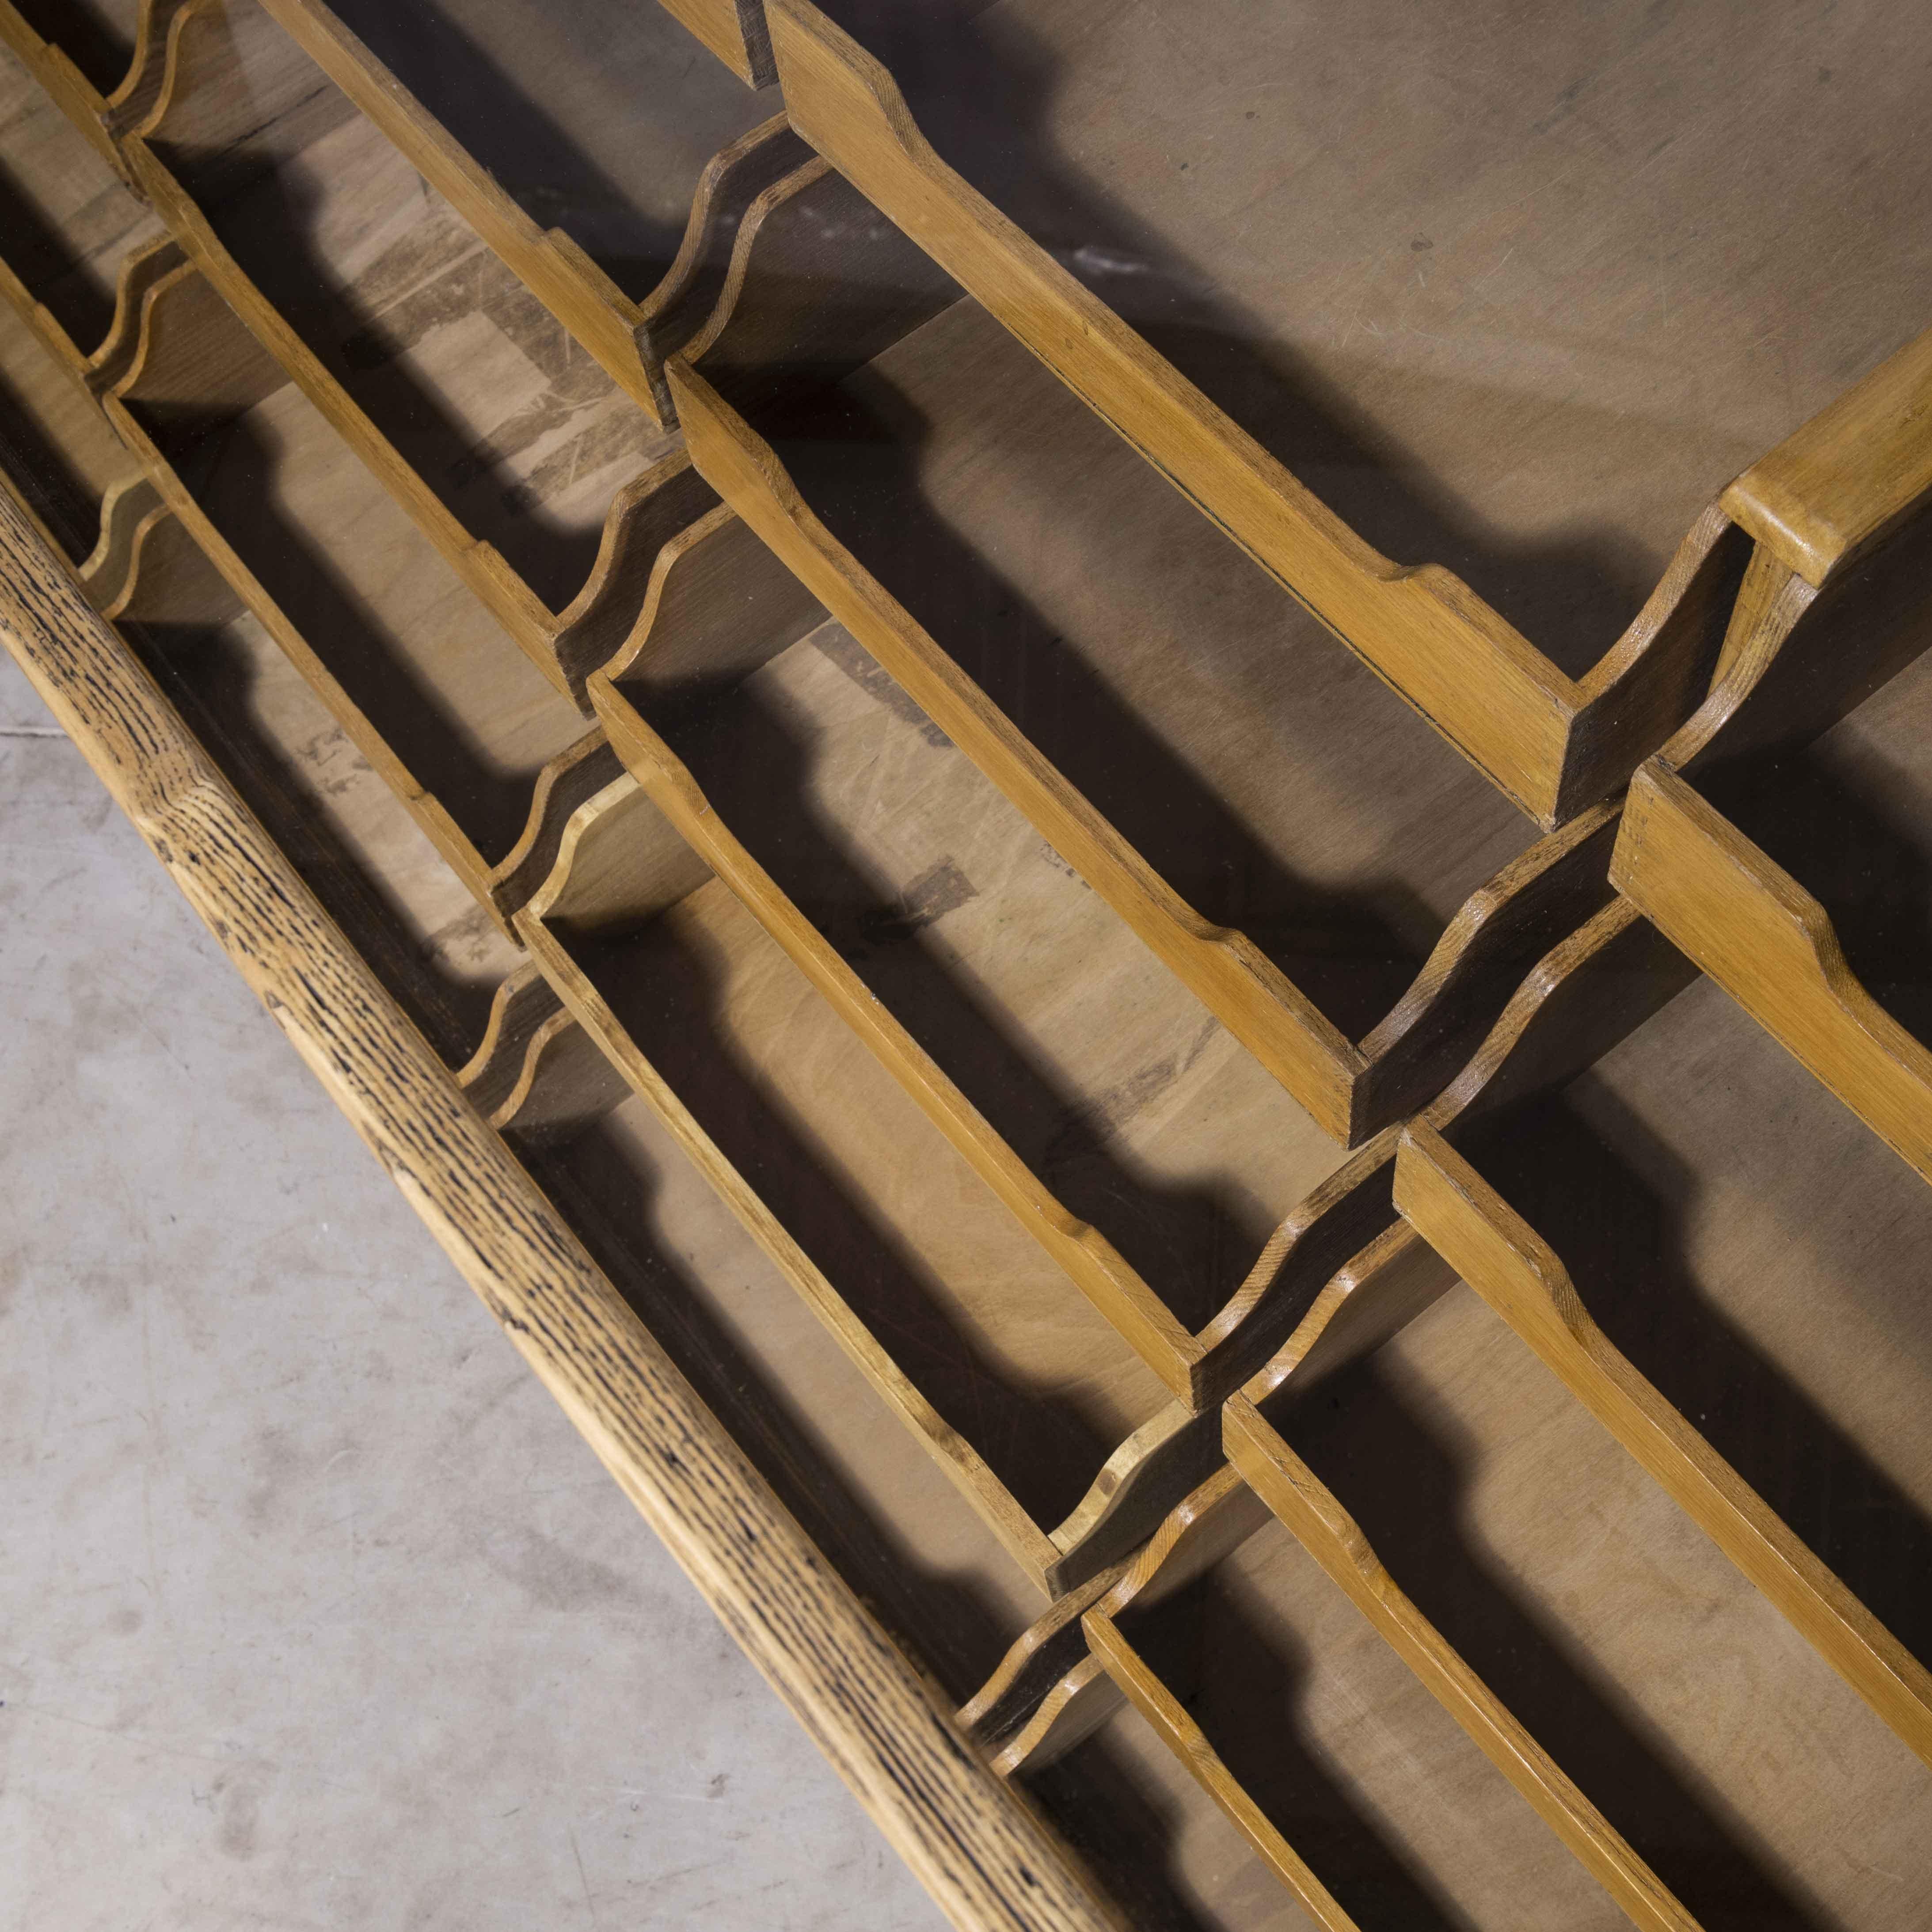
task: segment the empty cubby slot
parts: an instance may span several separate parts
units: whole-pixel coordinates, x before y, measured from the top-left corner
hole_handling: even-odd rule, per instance
[[[1905,1925],[1927,1880],[1926,1772],[1848,1688],[1473,1291],[1457,1288],[1371,1357],[1277,1420],[1281,1432],[1351,1516],[1393,1580],[1708,1932],[1750,1928]]]
[[[617,1028],[945,1422],[986,1463],[1036,1527],[1025,1538],[1044,1538],[1082,1501],[1115,1445],[1164,1405],[1165,1393],[1111,1328],[1023,1232],[738,899],[714,878],[634,930],[556,928],[552,937]],[[916,1453],[901,1436],[897,1454]]]
[[[0,50],[0,254],[34,301],[43,304],[83,355],[102,341],[113,317],[116,277],[122,258],[166,232],[157,214],[136,198],[10,50]]]
[[[469,536],[492,544],[548,610],[560,611],[586,584],[614,494],[666,447],[662,433],[395,146],[250,0],[234,0],[220,14],[187,16],[176,32],[184,76],[145,138],[218,245],[389,446],[386,463],[400,458]],[[262,62],[273,62],[278,116],[237,141],[227,90],[250,85]]]
[[[700,176],[712,156],[780,110],[775,92],[749,90],[662,8],[618,0],[564,0],[539,10],[506,10],[484,0],[442,0],[405,9],[372,0],[343,0],[336,13],[539,227],[563,230],[633,302],[651,294],[677,256]]]
[[[1508,32],[1500,10],[1450,18],[1420,10],[1337,20],[1273,8],[1216,9],[1209,32],[1192,0],[1096,11],[1073,0],[942,10],[821,0],[825,10],[889,67],[921,131],[948,162],[1232,416],[1330,508],[1397,563],[1446,565],[1573,677],[1599,659],[1638,610],[1690,522],[1732,478],[1926,325],[1932,158],[1919,136],[1932,22],[1837,12],[1742,43],[1720,11],[1606,8],[1556,38]],[[1681,232],[1699,241],[1662,261],[1658,238]],[[1479,118],[1450,104],[1481,98]]]
[[[1707,979],[1698,980],[1554,1096],[1450,1132],[1458,1149],[1570,1274],[1586,1311],[1609,1340],[1922,1664],[1932,1660],[1932,1441],[1922,1425],[1932,1382],[1932,1331],[1924,1320],[1924,1254],[1932,1241],[1932,1190]]]
[[[1358,1039],[1387,1015],[1468,895],[1534,842],[1534,826],[973,302],[960,300],[830,389],[753,412],[810,508],[1035,745],[1204,919],[1245,932],[1344,1034]]]
[[[1538,1927],[1608,1927],[1616,1909],[1451,1717],[1285,1528],[1270,1520],[1198,1580],[1145,1610],[1131,1610],[1118,1620],[1118,1642],[1180,1710],[1218,1762],[1202,1769],[1208,1795],[1244,1799],[1358,1924],[1436,1932],[1510,1924],[1525,1899],[1534,1898]],[[1110,1720],[1110,1729],[1143,1724],[1132,1711]]]
[[[1040,1593],[936,1461],[912,1442],[874,1386],[812,1312],[642,1099],[631,1098],[567,1144],[519,1150],[591,1250],[826,1553],[953,1697],[963,1697],[995,1660],[1008,1633],[1038,1612]],[[783,1141],[773,1151],[781,1166],[796,1153]]]
[[[208,417],[194,410],[126,404],[209,520],[404,766],[448,813],[488,868],[506,857],[524,829],[537,771],[584,731],[583,718],[519,649],[314,406],[286,382],[244,410]]]
[[[220,626],[128,626],[128,634],[190,725],[339,925],[448,1063],[459,1064],[480,1030],[496,986],[520,957],[514,946],[436,850],[383,778],[371,766],[260,623],[245,610]]]
[[[1040,838],[1020,813],[836,622],[823,622],[752,669],[652,676],[634,666],[616,688],[697,781],[718,820],[1066,1209],[1101,1232],[1190,1330],[1200,1329],[1228,1300],[1278,1222],[1340,1159],[1333,1144]]]

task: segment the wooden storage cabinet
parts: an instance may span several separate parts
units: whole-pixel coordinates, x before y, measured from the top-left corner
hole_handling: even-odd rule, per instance
[[[1928,1112],[1919,740],[1931,604],[1932,346],[1899,211],[1913,191],[1898,119],[1922,31],[1867,20],[1754,39],[1726,94],[1697,62],[1727,10],[1659,22],[1616,8],[1565,42],[1594,74],[1538,119],[1550,35],[1331,22],[1016,1],[980,14],[704,0],[656,8],[154,0],[0,14],[0,371],[9,644],[499,1318],[958,1923],[979,1926],[1913,1926],[1932,1841],[1924,1243]],[[1786,182],[1800,56],[1869,105],[1801,196],[1714,194],[1726,165]],[[1438,70],[1492,104],[1481,128],[1417,107]],[[1722,321],[1764,313],[1784,360],[1778,394]],[[1382,164],[1340,172],[1322,131],[1348,124]],[[1660,260],[1660,218],[1719,240]],[[1640,191],[1605,188],[1640,136]]]

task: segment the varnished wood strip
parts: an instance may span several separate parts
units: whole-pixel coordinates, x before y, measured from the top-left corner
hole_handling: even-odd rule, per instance
[[[471,1058],[455,1072],[458,1083],[484,1118],[491,1119],[504,1105],[520,1079],[530,1041],[537,1028],[562,1009],[557,995],[534,962],[527,962],[500,983],[494,995],[484,1033]]]
[[[652,381],[666,421],[674,421],[674,404],[663,374],[663,362],[682,350],[712,318],[730,275],[737,239],[762,196],[782,179],[812,160],[812,152],[782,114],[760,124],[716,154],[705,166],[694,194],[692,211],[677,254],[661,281],[640,305],[640,326],[648,348]]]
[[[1511,861],[1460,907],[1414,982],[1388,1015],[1359,1044],[1365,1064],[1354,1088],[1353,1139],[1365,1139],[1411,1114],[1433,1098],[1478,1046],[1530,966],[1553,944],[1601,907],[1612,896],[1607,866],[1618,816],[1614,803],[1584,811]]]
[[[551,644],[559,668],[576,702],[586,706],[584,680],[618,653],[640,620],[667,545],[717,507],[716,494],[694,469],[684,451],[674,449],[617,490],[606,517],[594,566],[582,590],[558,616]]]
[[[1094,1655],[1169,1750],[1180,1760],[1311,1921],[1325,1932],[1358,1932],[1357,1921],[1345,1910],[1225,1764],[1186,1708],[1137,1652],[1112,1618],[1097,1610],[1088,1612],[1082,1622]]]
[[[1724,494],[1723,506],[1732,518],[1814,589],[1904,521],[1932,494],[1932,329],[1927,329],[1742,474]]]
[[[1123,1923],[1033,1815],[988,1773],[924,1679],[813,1545],[380,986],[122,644],[88,609],[54,556],[10,502],[0,506],[0,629],[30,680],[307,1062],[581,1433],[956,1925],[1088,1932]]]
[[[1277,1226],[1242,1286],[1197,1337],[1202,1353],[1196,1379],[1209,1400],[1219,1402],[1245,1382],[1302,1323],[1337,1270],[1396,1220],[1389,1189],[1396,1129],[1390,1128],[1360,1150],[1316,1186]]]
[[[147,292],[182,264],[184,258],[178,242],[166,236],[146,247],[131,251],[124,257],[117,273],[116,305],[112,323],[101,344],[86,358],[82,375],[89,389],[99,396],[122,382],[137,352]]]
[[[1054,1546],[1062,1552],[1061,1576],[1087,1575],[1102,1566],[1118,1564],[1140,1547],[1177,1502],[1208,1474],[1221,1459],[1217,1419],[1213,1410],[1197,1411],[1184,1402],[1175,1400],[1136,1430],[1112,1454],[1079,1504],[1051,1534]]]
[[[1584,1307],[1562,1262],[1438,1132],[1419,1123],[1405,1133],[1396,1164],[1396,1198],[1405,1216],[1564,1382],[1566,1386],[1921,1759],[1932,1765],[1932,1677],[1606,1338]]]
[[[1001,1747],[991,1760],[991,1768],[1000,1778],[1010,1779],[1022,1769],[1034,1772],[1047,1768],[1093,1735],[1122,1707],[1125,1698],[1100,1658],[1089,1651],[1044,1696],[1024,1725]]]
[[[1088,1654],[1081,1619],[1085,1611],[1118,1582],[1121,1568],[1117,1564],[1064,1593],[1010,1647],[983,1687],[958,1712],[958,1721],[982,1750],[994,1750],[1033,1717],[1043,1697]]]
[[[713,1140],[632,1037],[560,935],[565,928],[634,922],[674,903],[711,876],[630,776],[621,773],[570,816],[551,878],[517,914],[514,928],[566,1010],[658,1120],[726,1207],[878,1393],[898,1420],[926,1450],[1018,1564],[1048,1596],[1064,1584],[1062,1554],[1028,1516],[974,1447],[942,1417]]]
[[[103,104],[101,118],[110,140],[116,142],[122,134],[137,124],[150,112],[164,84],[167,39],[176,15],[187,0],[140,0],[133,50],[127,73]]]
[[[1639,1856],[1397,1586],[1352,1516],[1246,1398],[1238,1394],[1223,1409],[1227,1452],[1234,1468],[1633,1922],[1650,1932],[1695,1932],[1696,1922]]]
[[[100,537],[94,549],[77,568],[77,576],[94,608],[110,617],[124,597],[134,572],[137,530],[143,521],[162,502],[152,482],[144,475],[136,475],[111,485],[101,501]]]
[[[224,624],[241,613],[242,602],[190,533],[157,495],[131,532],[124,578],[109,596],[104,583],[98,586],[82,578],[90,600],[102,616],[117,622],[172,626],[203,631]]]
[[[1633,784],[1615,855],[1614,878],[1623,894],[1923,1178],[1932,1181],[1932,1052],[1882,1008],[1851,971],[1826,908],[1726,820],[1661,758],[1646,765]]]
[[[876,997],[721,819],[688,770],[641,714],[602,679],[592,681],[593,698],[614,748],[656,805],[712,872],[725,883],[1028,1232],[1174,1393],[1198,1408],[1204,1400],[1195,1372],[1201,1349],[1169,1309],[1100,1232],[1067,1211],[904,1026]]]
[[[486,887],[491,902],[506,919],[514,914],[544,886],[556,866],[568,823],[579,808],[621,776],[621,765],[600,730],[589,734],[547,762],[538,775],[524,830],[509,854],[492,869]]]

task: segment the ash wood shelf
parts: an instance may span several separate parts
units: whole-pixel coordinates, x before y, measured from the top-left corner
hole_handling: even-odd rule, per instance
[[[1618,1],[1556,33],[1481,8],[1457,30],[1398,0],[1356,21],[1218,6],[875,8],[858,0],[320,5],[318,0],[17,0],[0,12],[0,628],[77,740],[565,1406],[960,1925],[1916,1928],[1932,1873],[1932,1488],[1920,1255],[1931,1229],[1922,707],[1932,619],[1921,149],[1900,145],[1924,28],[1833,19],[1798,30]],[[1834,146],[1808,91],[1828,57],[1865,107]]]

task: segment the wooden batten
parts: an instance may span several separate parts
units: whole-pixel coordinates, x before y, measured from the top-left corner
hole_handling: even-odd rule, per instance
[[[1585,1308],[1559,1258],[1436,1130],[1420,1123],[1405,1132],[1396,1171],[1396,1201],[1406,1219],[1553,1370],[1570,1390],[1921,1759],[1932,1765],[1932,1677],[1604,1336]]]

